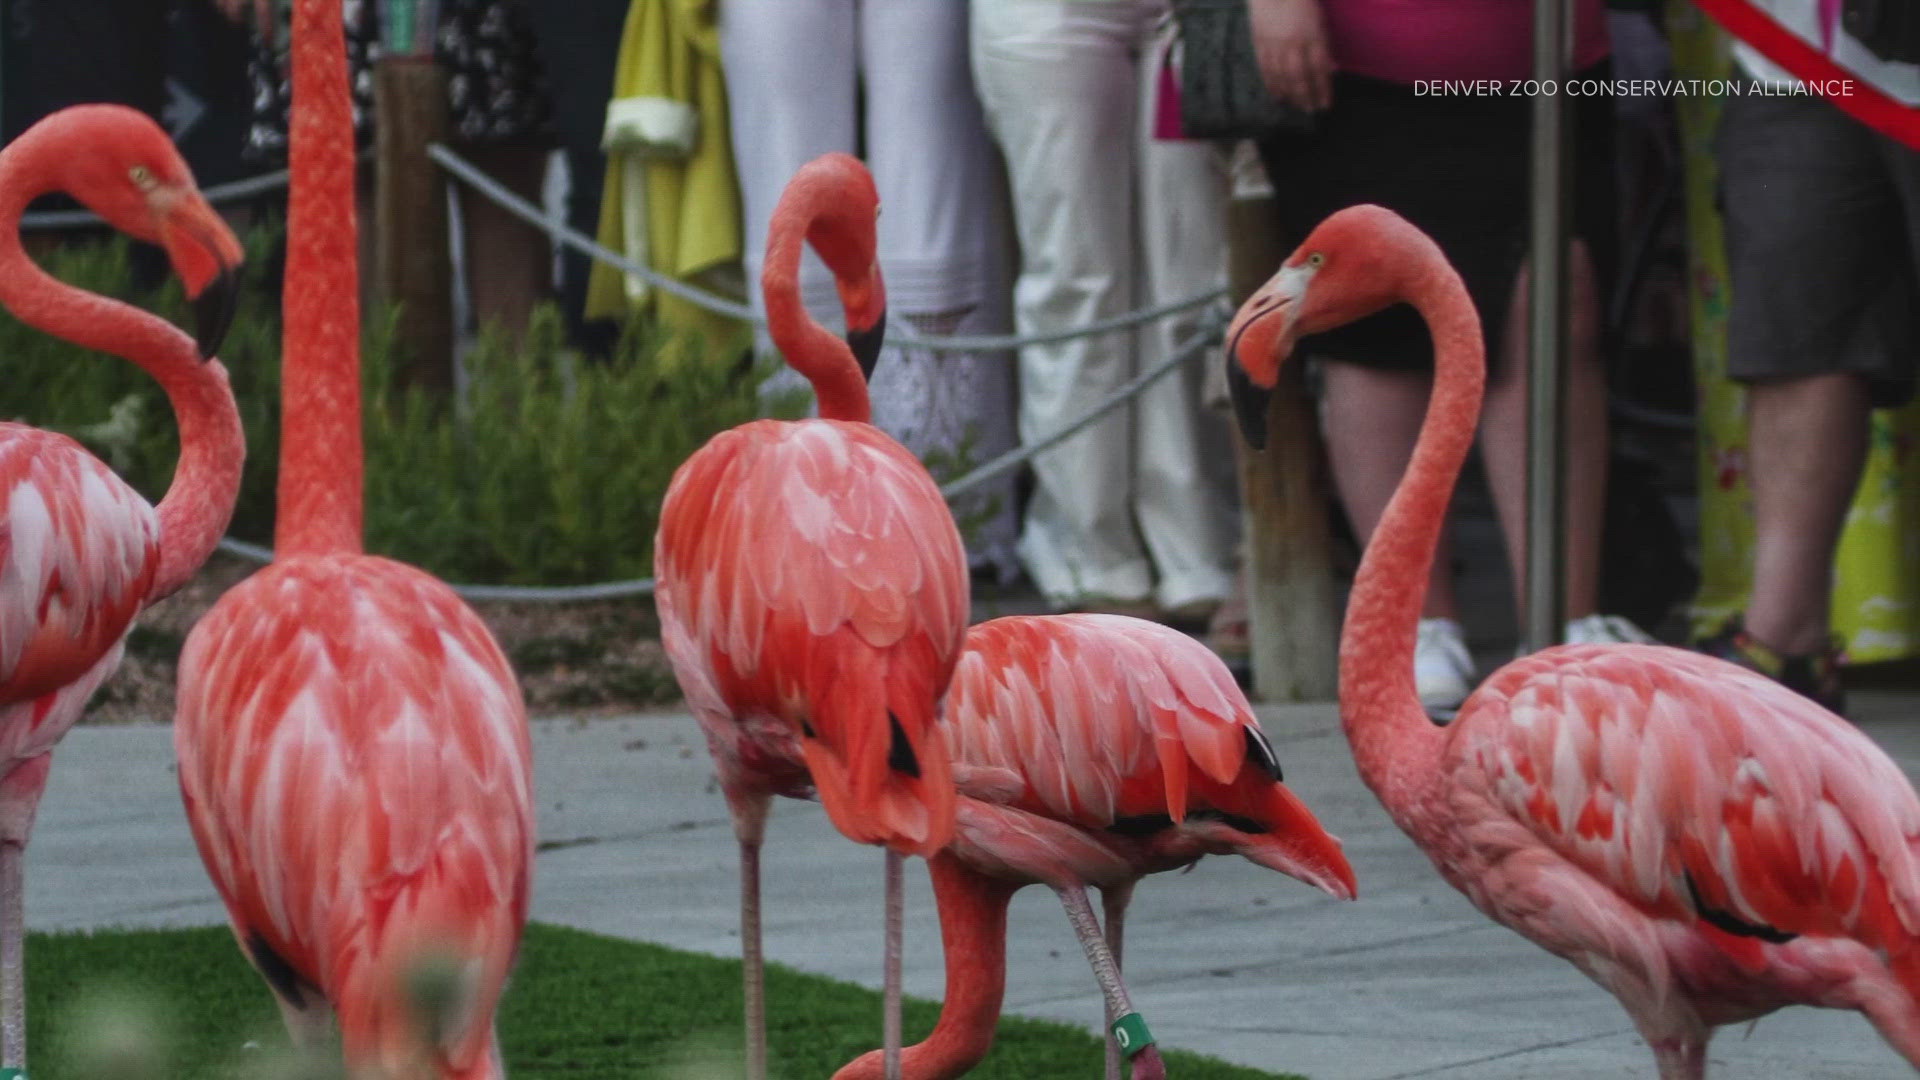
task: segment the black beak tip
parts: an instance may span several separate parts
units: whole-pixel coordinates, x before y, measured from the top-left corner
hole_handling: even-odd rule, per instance
[[[871,327],[860,329],[849,328],[846,334],[846,340],[862,372],[864,379],[870,383],[883,346],[887,319],[884,307],[878,319]]]
[[[231,326],[237,308],[238,292],[238,278],[231,269],[223,267],[221,271],[192,302],[195,322],[195,341],[202,361],[211,359],[221,346]]]
[[[1264,449],[1266,442],[1266,422],[1272,391],[1257,386],[1248,376],[1229,348],[1226,360],[1226,371],[1230,398],[1241,433],[1248,446],[1256,450]]]

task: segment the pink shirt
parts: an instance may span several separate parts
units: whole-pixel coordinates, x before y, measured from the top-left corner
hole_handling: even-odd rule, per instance
[[[1337,69],[1378,79],[1409,83],[1420,80],[1527,79],[1532,76],[1532,0],[1322,0]],[[1603,0],[1575,0],[1575,46],[1571,70],[1578,70],[1605,59],[1610,49]]]

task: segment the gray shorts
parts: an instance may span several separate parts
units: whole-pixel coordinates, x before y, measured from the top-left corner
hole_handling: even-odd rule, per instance
[[[1874,132],[1816,96],[1757,96],[1728,97],[1715,140],[1731,296],[1728,324],[1728,375],[1743,382],[1852,371],[1868,379],[1876,406],[1899,405],[1912,397],[1920,338],[1920,154]]]

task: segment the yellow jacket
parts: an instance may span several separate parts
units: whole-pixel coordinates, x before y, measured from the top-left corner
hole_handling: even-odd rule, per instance
[[[633,0],[625,24],[603,143],[609,159],[598,230],[599,242],[659,272],[700,287],[740,296],[742,241],[740,199],[730,144],[728,112],[714,12],[715,0]],[[700,329],[719,337],[740,332],[739,322],[709,313],[602,263],[594,264],[586,306],[588,317],[619,317],[636,310],[652,310],[658,325],[671,330]]]

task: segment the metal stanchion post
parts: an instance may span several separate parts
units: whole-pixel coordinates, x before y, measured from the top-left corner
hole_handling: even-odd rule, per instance
[[[1570,0],[1534,0],[1534,76],[1543,85],[1532,103],[1531,215],[1529,304],[1529,387],[1525,615],[1522,641],[1530,652],[1558,643],[1563,627],[1564,497],[1564,378],[1568,344],[1566,314],[1567,297],[1568,119],[1564,93]]]

